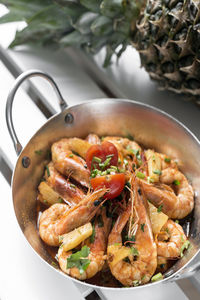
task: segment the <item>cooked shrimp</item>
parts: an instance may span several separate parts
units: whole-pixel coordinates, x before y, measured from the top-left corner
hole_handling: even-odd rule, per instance
[[[181,253],[181,249],[183,245],[187,239],[181,226],[173,221],[172,220],[168,220],[164,226],[162,227],[161,232],[158,236],[157,245],[157,249],[158,255],[168,259],[171,259],[180,257]]]
[[[86,137],[86,141],[87,141],[91,144],[101,144],[101,141],[98,135],[94,134],[90,134]]]
[[[45,172],[45,176],[46,180],[50,187],[52,187],[55,192],[57,192],[64,201],[71,206],[73,205],[73,206],[77,204],[83,199],[85,195],[83,191],[73,184],[58,172],[54,167],[53,163],[51,161],[48,165],[49,173]]]
[[[131,205],[129,204],[126,209],[118,218],[109,236],[107,252],[109,267],[114,277],[126,286],[132,286],[135,284],[142,284],[146,283],[150,280],[156,269],[157,265],[157,251],[153,236],[150,222],[146,208],[147,204],[144,195],[139,195],[137,181],[133,190],[131,193]],[[129,219],[129,228],[132,227],[131,232],[135,237],[135,242],[134,247],[122,246],[122,231],[127,223]],[[128,256],[129,262],[123,259]]]
[[[167,155],[160,153],[155,152],[161,159],[161,169],[163,170],[170,167],[170,168],[174,168],[177,169],[177,163],[172,159],[167,156]]]
[[[39,234],[43,241],[49,245],[54,246],[59,246],[59,235],[67,233],[80,226],[90,221],[93,217],[97,211],[101,203],[99,200],[96,206],[94,204],[95,201],[100,199],[107,191],[104,187],[101,189],[96,191],[85,196],[75,207],[69,208],[69,206],[65,204],[60,204],[58,203],[53,205],[43,212],[40,219],[39,224]]]
[[[59,235],[69,232],[78,227],[90,221],[94,216],[99,208],[101,204],[102,198],[104,195],[108,190],[104,187],[102,189],[96,190],[92,193],[88,193],[76,206],[72,208],[67,211],[66,212],[57,224],[56,229],[56,233]]]
[[[60,221],[60,219],[66,212],[69,208],[69,206],[65,204],[57,203],[47,209],[43,212],[40,218],[39,225],[39,234],[42,240],[47,244],[51,246],[58,246],[59,244],[59,237],[55,230],[58,222]]]
[[[71,268],[67,268],[67,259],[72,253],[72,251],[65,252],[62,247],[59,248],[58,255],[58,259],[61,270],[71,276],[76,278],[80,280],[83,280],[88,279],[92,277],[103,268],[106,259],[105,250],[106,252],[107,238],[108,236],[111,223],[111,219],[106,217],[106,212],[104,208],[99,216],[101,216],[103,223],[103,224],[99,223],[98,218],[99,217],[96,217],[95,222],[95,231],[94,240],[95,241],[91,242],[90,238],[85,241],[85,244],[90,248],[90,252],[87,258],[85,259],[89,259],[90,263],[86,270],[81,274],[80,273],[79,269],[76,267]]]
[[[163,184],[150,184],[143,180],[141,180],[142,185],[145,193],[148,199],[157,207],[162,205],[162,211],[166,214],[171,218],[176,219],[181,219],[188,215],[192,210],[194,206],[194,194],[193,190],[191,186],[188,182],[186,178],[181,172],[176,169],[168,168],[163,170],[160,176],[160,182]],[[174,184],[176,194],[168,185]]]
[[[129,140],[128,138],[107,136],[107,137],[104,138],[104,141],[108,141],[113,143],[115,145],[119,152],[120,152],[124,155],[122,156],[133,155],[133,150],[141,152],[141,147],[134,141]]]
[[[62,139],[52,145],[52,158],[55,168],[61,173],[66,176],[70,176],[71,177],[77,181],[82,185],[88,187],[89,187],[89,180],[90,172],[88,168],[84,159],[87,151],[91,145],[86,141],[76,138],[70,138],[68,139]],[[82,158],[73,153],[73,151],[79,154]]]

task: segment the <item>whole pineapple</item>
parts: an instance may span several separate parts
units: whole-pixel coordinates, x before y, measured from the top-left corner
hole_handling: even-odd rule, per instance
[[[106,46],[106,54],[104,66],[108,65],[114,52],[119,57],[130,43],[139,51],[142,65],[149,73],[151,78],[158,81],[162,88],[189,95],[198,101],[200,98],[200,0],[97,0],[43,0],[41,5],[39,0],[29,0],[27,5],[27,0],[21,0],[25,6],[20,16],[18,8],[18,19],[25,19],[28,25],[25,29],[17,33],[15,39],[11,45],[12,47],[23,43],[34,42],[47,45],[52,44],[62,46],[73,45],[78,46],[93,54],[97,53],[102,47]],[[3,23],[11,20],[17,9],[18,1],[12,0],[2,0],[10,9],[10,15],[4,16],[0,21]],[[30,7],[33,3],[37,4],[33,14]],[[24,9],[26,5],[28,9]]]

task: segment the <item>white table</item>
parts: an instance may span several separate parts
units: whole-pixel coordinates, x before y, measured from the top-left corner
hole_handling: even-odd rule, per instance
[[[113,65],[106,70],[101,68],[103,51],[95,57],[95,61],[78,50],[70,49],[63,50],[56,53],[52,52],[47,49],[41,49],[26,47],[20,47],[18,51],[5,50],[12,39],[17,26],[24,26],[23,22],[0,26],[0,59],[0,98],[1,102],[0,111],[0,141],[0,184],[3,196],[0,203],[1,252],[0,291],[0,300],[15,300],[34,299],[42,300],[83,299],[93,291],[78,284],[75,287],[74,283],[48,268],[35,254],[29,246],[19,228],[13,211],[10,187],[5,178],[9,181],[10,175],[17,158],[11,141],[7,131],[5,120],[5,105],[8,92],[16,76],[22,72],[31,68],[43,70],[53,76],[68,104],[72,105],[91,99],[112,96],[133,99],[147,103],[163,109],[179,119],[199,137],[199,109],[193,104],[180,101],[179,97],[167,92],[162,93],[158,91],[145,72],[139,68],[139,59],[137,53],[131,48],[127,49],[118,66]],[[31,136],[45,123],[47,117],[59,111],[52,89],[42,80],[35,79],[17,94],[17,98],[14,104],[14,124],[22,145],[26,144]],[[186,280],[182,284],[183,291],[175,282],[145,290],[145,292],[133,294],[136,299],[159,300],[178,299],[182,300],[189,299],[198,299],[197,289],[199,284],[197,275],[192,281]],[[106,292],[97,291],[102,299],[112,300],[113,296]],[[114,293],[115,300],[122,299],[121,293]],[[123,295],[123,299],[130,299],[128,295]],[[0,13],[6,10],[0,6]],[[41,103],[44,108],[41,112]]]

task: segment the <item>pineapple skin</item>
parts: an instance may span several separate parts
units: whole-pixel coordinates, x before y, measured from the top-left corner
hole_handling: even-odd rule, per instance
[[[142,65],[147,71],[152,79],[158,81],[161,89],[167,89],[177,93],[182,93],[187,95],[198,104],[200,104],[200,0],[148,0],[146,6],[141,13],[136,25],[136,29],[132,35],[132,45],[139,51]]]

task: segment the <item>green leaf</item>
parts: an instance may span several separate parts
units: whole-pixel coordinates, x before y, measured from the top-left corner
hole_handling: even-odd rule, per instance
[[[87,11],[86,8],[85,8],[76,1],[71,0],[54,0],[60,7],[61,5],[62,11],[63,9],[66,14],[66,15],[72,17],[72,18],[76,18],[80,16],[85,12]]]
[[[89,10],[96,13],[99,13],[100,6],[101,2],[101,0],[80,0],[81,5],[82,5],[88,9]]]
[[[52,4],[52,0],[42,0],[44,1],[36,0],[32,1],[24,0],[1,0],[1,3],[6,5],[10,12],[0,18],[0,24],[8,22],[19,21],[25,21],[31,17],[38,12],[42,10],[47,6]]]
[[[146,223],[141,224],[141,229],[144,233],[144,228],[145,224]]]
[[[176,185],[180,185],[180,181],[178,180],[174,180],[173,184]]]
[[[164,159],[165,162],[170,163],[171,161],[171,159],[167,157]]]
[[[94,35],[99,36],[106,35],[112,32],[113,28],[112,27],[112,20],[107,17],[103,16],[98,16],[91,25],[91,30]]]
[[[104,15],[112,18],[123,13],[123,0],[103,0],[100,6],[101,13]]]
[[[70,268],[77,267],[79,270],[81,275],[85,270],[86,270],[90,263],[90,260],[85,258],[88,257],[88,256],[90,252],[90,248],[86,246],[83,246],[80,251],[77,251],[76,253],[69,255],[71,256],[67,258],[67,269]]]
[[[13,47],[21,44],[30,43],[38,44],[43,45],[51,44],[52,45],[56,43],[60,39],[63,34],[63,30],[66,32],[71,30],[71,26],[63,11],[56,5],[51,5],[42,10],[41,10],[27,20],[28,25],[22,30],[16,32],[15,38],[10,47]]]
[[[63,37],[60,41],[62,45],[67,46],[75,45],[76,46],[80,46],[85,43],[89,42],[90,39],[89,36],[85,35],[84,36],[80,33],[76,31],[73,31],[73,32]]]
[[[85,35],[90,33],[91,32],[91,28],[90,28],[93,21],[96,19],[97,15],[96,13],[88,12],[85,13],[79,18],[75,24],[73,24],[73,27],[81,33],[81,34]]]
[[[159,213],[162,212],[163,204],[161,204],[157,209],[158,214]]]

